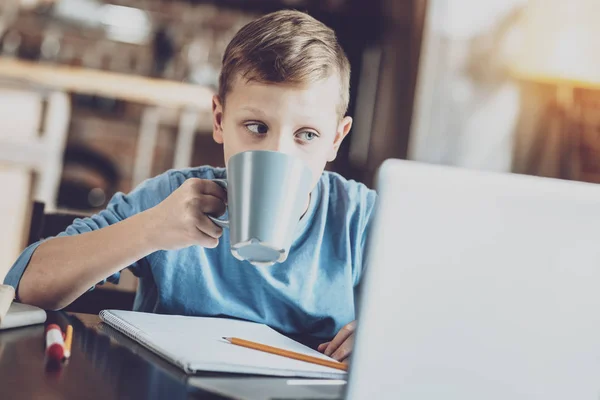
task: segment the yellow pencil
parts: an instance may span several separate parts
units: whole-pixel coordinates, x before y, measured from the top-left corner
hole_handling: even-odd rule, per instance
[[[224,337],[224,339],[233,344],[261,351],[286,357],[298,360],[321,365],[341,370],[347,371],[348,365],[335,361],[323,359],[316,357],[310,356],[295,352],[266,345],[234,337]]]
[[[66,329],[66,333],[64,345],[65,350],[64,355],[65,358],[70,358],[71,352],[73,329],[72,325],[68,325]]]

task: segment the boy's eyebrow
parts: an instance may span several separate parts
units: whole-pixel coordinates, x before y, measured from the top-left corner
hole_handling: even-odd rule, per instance
[[[269,118],[267,114],[262,110],[258,108],[250,106],[245,106],[240,108],[241,111],[248,111],[254,114],[263,119],[267,119]],[[304,117],[305,119],[309,119],[311,117]],[[318,127],[314,127],[315,130]]]
[[[261,117],[266,117],[266,114],[261,110],[257,108],[250,106],[245,106],[247,107],[242,107],[241,110],[248,111],[263,116]]]

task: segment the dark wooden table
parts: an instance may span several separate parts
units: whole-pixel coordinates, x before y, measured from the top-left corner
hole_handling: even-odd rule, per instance
[[[74,328],[72,355],[67,364],[59,368],[46,363],[44,355],[45,347],[44,331],[45,325],[39,325],[0,331],[0,399],[166,399],[170,400],[194,398],[205,399],[216,399],[220,398],[187,385],[187,375],[177,368],[101,322],[98,316],[86,314],[68,314],[61,312],[48,312],[48,323],[55,322],[64,327],[70,322]]]
[[[59,312],[48,312],[48,318],[45,324],[0,331],[0,399],[14,400],[21,399],[165,399],[169,400],[186,399],[223,399],[217,396],[193,387],[187,384],[188,376],[176,367],[102,322],[97,315]],[[50,323],[58,323],[65,331],[68,324],[73,325],[74,331],[71,357],[68,363],[59,368],[45,361],[45,325]],[[291,337],[294,339],[314,348],[323,340],[307,337]],[[225,374],[207,373],[201,376],[222,376]]]

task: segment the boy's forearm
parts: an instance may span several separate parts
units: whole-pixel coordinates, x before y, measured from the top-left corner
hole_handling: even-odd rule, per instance
[[[121,270],[158,249],[151,235],[154,231],[151,214],[147,211],[131,217],[121,222],[99,230],[78,235],[54,238],[43,243],[36,249],[21,279],[18,290],[19,299],[23,302],[47,309],[59,309],[68,305],[100,281]]]

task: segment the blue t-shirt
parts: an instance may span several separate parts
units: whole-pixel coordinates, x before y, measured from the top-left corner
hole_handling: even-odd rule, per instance
[[[247,262],[237,260],[230,252],[228,230],[225,229],[218,246],[213,249],[194,246],[178,250],[154,252],[129,267],[140,280],[133,309],[140,311],[184,315],[231,317],[263,323],[288,334],[305,334],[325,338],[333,337],[341,327],[355,319],[355,290],[362,274],[365,240],[373,214],[376,193],[356,181],[349,181],[334,173],[324,172],[313,192],[308,210],[299,222],[298,233],[291,247],[286,261],[269,267],[256,267]],[[189,178],[213,179],[226,177],[223,168],[199,167],[180,170],[172,170],[144,182],[128,195],[117,193],[111,200],[106,209],[89,218],[78,219],[58,236],[74,235],[99,229],[118,222],[154,206],[166,198]],[[27,265],[40,241],[24,250],[5,278],[5,283],[16,288]],[[110,282],[118,282],[118,273],[108,278]]]

